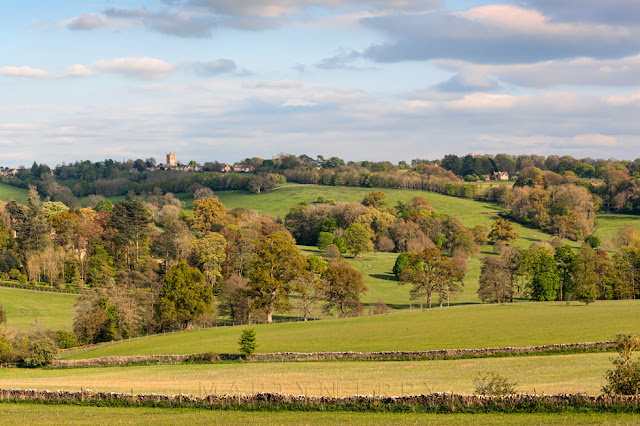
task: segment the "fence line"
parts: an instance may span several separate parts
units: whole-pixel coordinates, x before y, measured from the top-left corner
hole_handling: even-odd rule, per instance
[[[48,292],[64,294],[81,294],[83,290],[62,289],[58,289],[49,287],[45,287],[34,285],[20,284],[16,284],[4,281],[0,281],[0,287],[13,288],[18,289],[35,291],[44,292]]]

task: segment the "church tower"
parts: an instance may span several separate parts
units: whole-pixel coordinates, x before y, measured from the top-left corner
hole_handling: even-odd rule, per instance
[[[169,166],[175,167],[176,165],[175,152],[172,153],[170,152],[166,154],[166,165]]]

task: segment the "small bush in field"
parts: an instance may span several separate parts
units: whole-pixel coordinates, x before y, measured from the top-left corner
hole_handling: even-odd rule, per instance
[[[254,329],[245,329],[242,333],[238,342],[239,348],[240,353],[246,357],[254,353],[257,346],[256,339],[256,333]]]
[[[501,376],[495,372],[491,372],[484,374],[480,374],[474,379],[475,393],[479,395],[496,396],[502,396],[516,393],[515,387],[518,383],[508,381],[506,378]]]

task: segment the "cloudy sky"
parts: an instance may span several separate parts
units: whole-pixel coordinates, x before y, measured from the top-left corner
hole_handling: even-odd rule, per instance
[[[4,5],[0,29],[0,166],[30,165],[34,161],[53,165],[85,159],[93,160],[154,157],[163,162],[165,151],[176,151],[178,160],[235,162],[251,155],[269,158],[278,153],[336,155],[348,160],[387,160],[436,159],[448,153],[531,153],[633,159],[640,156],[640,0],[514,0],[510,1],[420,0],[75,0],[69,1],[27,0]]]

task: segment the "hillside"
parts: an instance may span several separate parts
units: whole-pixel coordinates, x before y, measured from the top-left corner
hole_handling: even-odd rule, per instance
[[[44,327],[54,330],[64,329],[71,330],[73,318],[73,308],[77,296],[69,294],[61,294],[28,290],[13,289],[0,287],[0,305],[3,305],[7,314],[7,325],[15,327],[26,328],[36,321]]]
[[[411,312],[365,317],[255,326],[259,344],[258,351],[263,353],[287,351],[305,352],[322,351],[361,351],[424,350],[450,348],[474,348],[535,345],[606,340],[613,338],[616,333],[631,332],[640,329],[639,301],[599,301],[587,306],[575,303],[570,306],[558,302],[522,303],[507,305],[485,305],[438,309],[422,312]],[[103,356],[198,353],[203,352],[236,352],[240,327],[218,328],[161,335],[96,347],[76,353],[72,351],[64,353],[65,358],[87,358]]]
[[[0,200],[6,202],[13,199],[22,204],[26,204],[29,196],[29,191],[26,189],[16,187],[2,183],[0,183]]]

